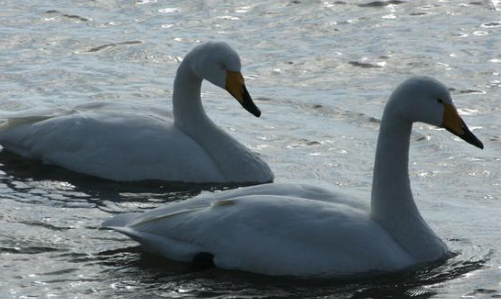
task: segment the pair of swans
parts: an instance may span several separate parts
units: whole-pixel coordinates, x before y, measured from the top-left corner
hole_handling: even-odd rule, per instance
[[[386,105],[382,119],[377,148],[370,208],[357,199],[334,190],[305,185],[267,184],[217,193],[205,194],[144,213],[118,215],[103,223],[103,227],[120,232],[141,243],[146,250],[174,260],[214,265],[221,268],[239,270],[262,274],[308,277],[341,277],[398,271],[418,264],[436,261],[448,257],[450,253],[446,245],[423,220],[416,206],[412,195],[408,173],[409,142],[413,122],[422,122],[444,128],[472,145],[483,148],[483,144],[471,132],[458,114],[447,88],[436,80],[426,77],[415,77],[404,82],[394,91]],[[177,74],[174,97],[175,124],[170,132],[183,128],[184,135],[197,136],[196,122],[215,127],[204,114],[199,100],[200,84],[203,77],[218,86],[226,88],[249,112],[259,115],[257,108],[251,103],[244,86],[237,54],[224,43],[208,43],[195,48],[183,61]],[[270,180],[272,176],[266,164],[252,156],[249,162],[265,170]],[[246,151],[223,133],[217,131],[231,141],[231,148]],[[137,124],[130,125],[122,119],[119,123],[133,130]],[[220,149],[224,151],[227,144],[219,144]],[[20,126],[35,126],[21,122]],[[13,131],[18,126],[13,122]],[[194,99],[194,103],[183,103]],[[24,136],[17,136],[22,141]],[[21,147],[14,145],[11,149]]]

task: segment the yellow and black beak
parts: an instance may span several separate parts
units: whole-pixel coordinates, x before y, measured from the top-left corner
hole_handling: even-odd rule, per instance
[[[227,71],[226,82],[226,90],[241,104],[243,108],[257,117],[261,116],[261,111],[254,103],[245,86],[244,79],[241,73],[237,72]]]
[[[444,104],[443,121],[442,127],[464,140],[470,144],[471,144],[482,149],[484,148],[483,144],[469,129],[459,115],[456,109],[453,105],[448,104]]]

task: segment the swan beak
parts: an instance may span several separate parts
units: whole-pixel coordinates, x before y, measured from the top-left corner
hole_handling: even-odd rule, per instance
[[[443,121],[442,127],[464,140],[470,144],[471,144],[482,149],[484,148],[483,144],[469,129],[463,120],[462,120],[454,106],[449,104],[444,104]]]
[[[257,117],[261,116],[261,111],[254,103],[246,88],[242,74],[238,72],[227,71],[226,82],[226,89],[242,106],[246,110]]]

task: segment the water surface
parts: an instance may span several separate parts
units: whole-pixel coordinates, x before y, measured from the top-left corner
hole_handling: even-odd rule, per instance
[[[170,202],[185,199],[205,191],[158,183],[122,184],[98,180],[39,163],[26,161],[6,152],[0,152],[0,268],[0,298],[157,298],[190,297],[217,298],[324,298],[501,298],[501,232],[500,117],[499,100],[501,96],[501,7],[497,1],[224,1],[115,1],[111,0],[50,2],[37,0],[7,1],[0,1],[0,111],[3,116],[28,109],[52,109],[96,101],[136,102],[171,107],[172,84],[177,66],[187,52],[202,41],[217,40],[228,41],[240,54],[248,89],[264,115],[258,119],[248,114],[226,92],[208,84],[203,87],[204,108],[214,121],[269,162],[279,182],[294,182],[335,185],[343,191],[368,200],[377,133],[384,103],[394,87],[410,75],[429,75],[439,79],[449,86],[464,119],[484,143],[486,150],[480,151],[446,132],[427,125],[417,124],[412,137],[410,173],[415,197],[423,216],[458,255],[443,264],[378,278],[347,281],[297,281],[220,270],[194,271],[185,265],[159,259],[145,253],[132,241],[116,233],[99,230],[100,222],[117,213],[151,208]]]

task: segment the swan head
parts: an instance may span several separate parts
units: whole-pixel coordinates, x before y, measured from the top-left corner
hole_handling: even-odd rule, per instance
[[[191,68],[194,74],[200,78],[208,81],[215,85],[227,90],[242,106],[246,110],[257,117],[261,116],[261,111],[254,103],[246,88],[244,79],[241,73],[241,63],[238,54],[227,43],[221,42],[209,42],[198,46],[191,52]]]
[[[401,83],[393,93],[390,98],[387,108],[400,117],[409,122],[422,122],[444,128],[448,131],[473,145],[483,149],[483,144],[469,129],[465,123],[460,117],[447,87],[439,81],[429,77],[413,77]]]

